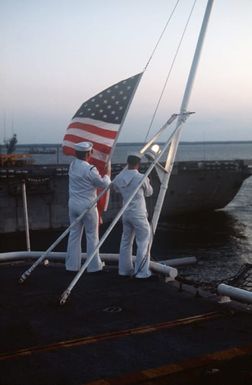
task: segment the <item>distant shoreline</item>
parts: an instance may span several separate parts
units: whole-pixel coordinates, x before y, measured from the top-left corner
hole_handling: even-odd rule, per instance
[[[220,144],[251,144],[252,140],[242,140],[238,141],[239,140],[235,141],[182,141],[178,144],[183,145],[198,145],[215,144],[213,145]],[[16,147],[32,146],[36,146],[41,147],[41,146],[50,147],[57,147],[62,145],[58,143],[28,143],[30,144],[25,143],[23,144],[17,144]],[[117,144],[118,146],[129,145],[141,145],[144,143],[142,142],[118,142]],[[0,144],[0,148],[5,146],[6,145]]]
[[[225,144],[251,144],[252,142],[252,140],[248,140],[246,141],[189,141],[184,141],[186,142],[181,141],[180,144],[186,144],[184,145],[193,144]]]
[[[190,145],[193,144],[193,145],[212,144],[252,144],[252,140],[240,141],[236,140],[238,141],[182,141],[178,144],[186,145]],[[143,144],[143,142],[119,142],[118,145],[139,145]],[[164,142],[159,142],[162,143]]]

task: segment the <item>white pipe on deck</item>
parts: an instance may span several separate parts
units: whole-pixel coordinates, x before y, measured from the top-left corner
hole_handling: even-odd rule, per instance
[[[20,251],[18,252],[8,252],[0,254],[0,262],[4,262],[18,260],[35,258],[35,259],[40,257],[42,252],[40,251]],[[150,261],[150,269],[155,273],[167,275],[173,279],[178,275],[177,269],[158,262]],[[64,261],[66,256],[66,252],[51,252],[46,256],[50,259]],[[101,253],[100,256],[103,261],[111,261],[118,262],[119,254],[111,254]],[[82,259],[87,259],[86,253],[82,253]],[[133,256],[133,260],[136,258]]]
[[[165,265],[157,262],[150,261],[150,265],[149,266],[151,271],[153,271],[153,272],[166,275],[173,279],[175,279],[178,274],[178,273],[177,269],[170,266]]]
[[[195,257],[186,257],[182,258],[177,258],[164,260],[158,261],[162,264],[163,264],[171,266],[179,266],[192,264],[197,263],[197,258]]]
[[[240,302],[249,303],[247,304],[252,304],[252,292],[250,292],[246,290],[238,288],[228,285],[224,284],[220,284],[217,288],[218,293],[223,296],[229,297]]]

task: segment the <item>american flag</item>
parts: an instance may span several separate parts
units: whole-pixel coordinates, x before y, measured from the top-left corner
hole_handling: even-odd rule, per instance
[[[121,81],[104,90],[83,103],[73,117],[67,129],[63,142],[63,151],[65,155],[75,155],[74,144],[83,141],[88,141],[93,143],[93,151],[91,163],[95,164],[102,175],[105,166],[110,157],[113,146],[116,142],[119,132],[141,77],[142,73]]]

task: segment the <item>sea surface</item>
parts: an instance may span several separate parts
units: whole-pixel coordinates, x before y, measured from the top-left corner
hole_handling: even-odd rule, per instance
[[[205,160],[221,160],[244,159],[252,159],[252,141],[247,142],[195,142],[197,143],[186,142],[179,145],[176,157],[176,161]],[[17,145],[17,153],[29,153],[37,150],[38,153],[32,153],[30,155],[35,163],[42,163],[46,164],[51,163],[70,163],[73,157],[66,156],[62,153],[62,149],[60,145],[46,144],[39,145]],[[130,152],[138,151],[142,148],[143,144],[139,143],[118,143],[115,149],[112,159],[112,163],[125,163],[127,156]],[[44,150],[48,151],[48,153],[39,153]],[[1,152],[1,145],[0,147],[0,154]]]
[[[152,259],[162,259],[194,256],[198,259],[198,264],[178,269],[179,273],[196,282],[216,284],[236,274],[245,263],[252,263],[252,175],[243,184],[236,197],[225,209],[219,210],[210,214],[192,215],[159,224],[152,248]],[[215,143],[183,143],[179,146],[176,160],[182,161],[189,160],[215,160],[252,159],[252,142],[217,142]],[[69,163],[70,158],[63,155],[60,146],[46,145],[46,149],[55,150],[55,154],[32,154],[35,163]],[[115,163],[120,162],[124,163],[129,152],[141,149],[141,143],[118,144],[112,160]],[[113,237],[113,233],[103,248],[106,253],[109,249],[114,252],[118,252],[120,234]],[[30,146],[17,146],[20,152],[29,151]],[[51,234],[52,242],[54,234]]]

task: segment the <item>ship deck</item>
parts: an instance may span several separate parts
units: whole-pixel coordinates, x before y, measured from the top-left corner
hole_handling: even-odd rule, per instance
[[[249,308],[220,305],[213,294],[198,295],[195,290],[182,290],[176,283],[168,282],[158,275],[146,280],[118,276],[115,264],[108,264],[102,272],[90,274],[84,273],[64,307],[59,304],[59,298],[73,278],[66,272],[62,263],[51,263],[46,267],[40,265],[23,285],[18,284],[18,278],[30,266],[25,262],[2,263],[0,267],[0,280],[2,289],[0,293],[0,339],[1,343],[0,360],[0,385],[67,385],[90,384],[96,385],[121,384],[206,384],[251,384],[252,380],[251,360],[252,356],[252,316]]]

